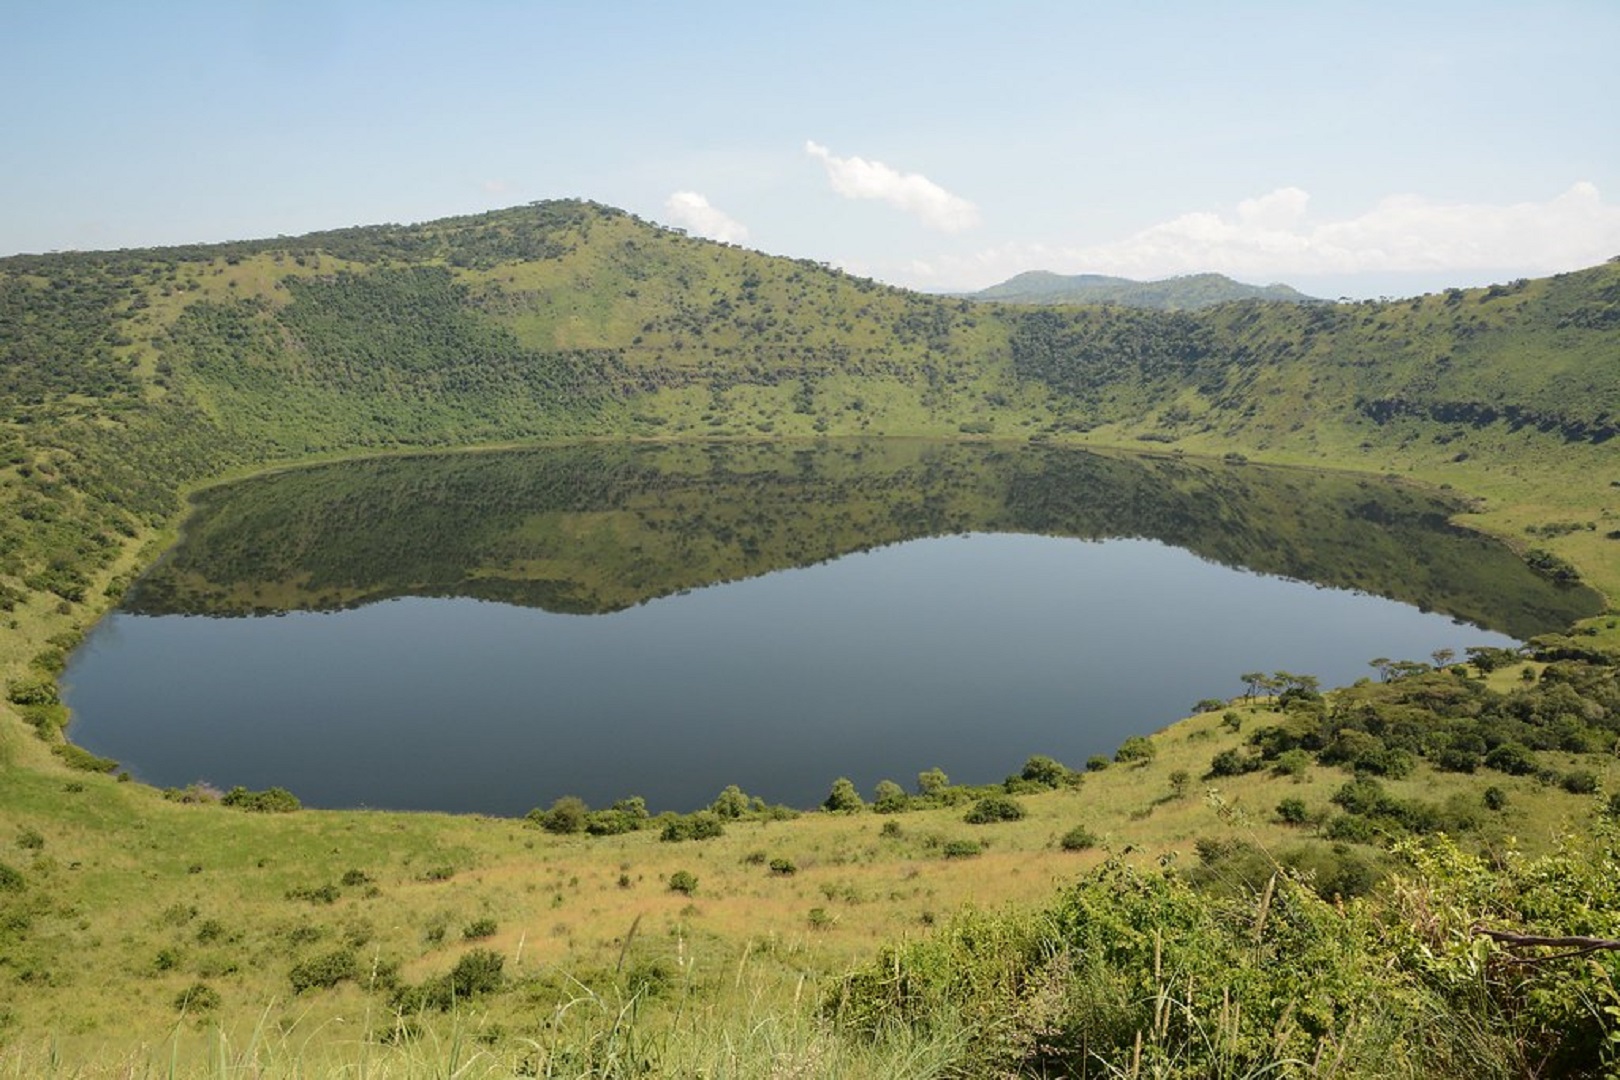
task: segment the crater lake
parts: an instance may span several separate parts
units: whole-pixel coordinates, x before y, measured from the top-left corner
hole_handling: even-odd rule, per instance
[[[1242,694],[1242,672],[1313,674],[1327,687],[1372,675],[1371,658],[1419,659],[1557,630],[1600,607],[1594,594],[1542,578],[1502,544],[1448,523],[1459,503],[1382,478],[1054,447],[886,440],[792,444],[600,445],[373,459],[277,473],[202,492],[179,542],[90,634],[63,676],[74,741],[158,786],[287,787],[309,805],[517,814],[573,794],[598,807],[637,794],[655,811],[703,807],[730,783],[768,801],[810,808],[844,775],[867,794],[885,777],[910,788],[918,771],[939,766],[957,783],[991,783],[1042,753],[1073,766],[1185,715],[1197,700]]]

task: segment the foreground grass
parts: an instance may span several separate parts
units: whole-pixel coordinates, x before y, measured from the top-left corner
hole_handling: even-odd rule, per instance
[[[792,821],[736,821],[716,840],[663,843],[654,830],[601,838],[552,835],[523,822],[467,816],[365,812],[244,813],[211,803],[181,804],[141,785],[61,770],[12,724],[0,742],[7,778],[0,796],[0,859],[27,882],[1,933],[0,972],[16,990],[0,1011],[0,1075],[329,1075],[342,1067],[372,1075],[504,1075],[519,1068],[568,1075],[635,1074],[630,1063],[656,1064],[659,1075],[891,1075],[900,1061],[924,1075],[955,1053],[947,1039],[899,1027],[880,1044],[847,1039],[816,1009],[831,987],[888,943],[925,938],[962,908],[1029,910],[1109,858],[1144,867],[1199,863],[1198,842],[1247,843],[1276,853],[1314,843],[1310,829],[1277,821],[1277,802],[1294,797],[1318,815],[1347,775],[1336,768],[1203,779],[1215,754],[1244,744],[1222,712],[1196,715],[1153,737],[1154,759],[1088,773],[1078,787],[1022,796],[1023,820],[969,826],[960,805],[891,815],[814,813]],[[1478,844],[1540,850],[1592,817],[1594,801],[1527,777],[1492,776],[1507,802],[1480,831]],[[506,989],[444,1013],[396,1008],[383,984],[423,985],[481,949],[501,957]],[[1386,786],[1399,797],[1478,802],[1480,780],[1423,768]],[[350,974],[299,990],[299,973],[341,952],[355,958]],[[1264,706],[1237,703],[1240,729],[1276,719]],[[1096,836],[1094,848],[1066,851],[1061,839],[1080,825]],[[981,842],[977,857],[947,858],[952,840]],[[678,870],[698,879],[690,896],[667,887]],[[1620,772],[1608,758],[1600,786],[1615,791]],[[1574,755],[1546,754],[1548,767],[1572,767]],[[772,872],[772,860],[789,862],[796,873]]]

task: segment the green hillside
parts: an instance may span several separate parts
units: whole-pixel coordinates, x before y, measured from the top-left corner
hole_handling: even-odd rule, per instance
[[[1110,304],[1159,310],[1189,310],[1244,300],[1255,300],[1297,303],[1321,302],[1281,283],[1254,287],[1215,273],[1187,275],[1147,282],[1106,275],[1091,274],[1061,275],[1045,271],[1030,271],[969,295],[974,299],[1023,304]]]
[[[588,202],[554,202],[412,226],[379,226],[225,245],[0,258],[0,779],[0,1075],[1017,1075],[1611,1075],[1617,950],[1525,966],[1479,929],[1620,938],[1614,792],[1620,641],[1612,614],[1537,639],[1527,656],[1484,651],[1468,664],[1390,664],[1378,679],[1323,695],[1308,678],[1279,672],[1085,772],[1037,759],[990,789],[958,789],[932,773],[871,793],[885,820],[834,785],[830,811],[795,820],[726,791],[699,821],[559,804],[521,821],[299,811],[280,793],[148,790],[64,741],[55,677],[84,632],[174,540],[188,498],[218,482],[263,473],[251,508],[210,491],[195,553],[176,554],[152,580],[149,603],[320,606],[471,576],[496,594],[573,609],[613,607],[670,588],[836,554],[839,517],[888,515],[893,537],[968,524],[1086,536],[1125,526],[1274,573],[1322,563],[1332,580],[1543,621],[1584,581],[1612,603],[1620,592],[1620,261],[1552,278],[1382,303],[1286,305],[1246,300],[1180,312],[1107,305],[1030,306],[915,295],[823,267],[690,238]],[[951,449],[929,464],[898,448],[880,485],[940,493],[932,505],[885,501],[852,469],[802,475],[792,441],[897,435],[1035,444],[1032,455],[953,485]],[[706,439],[737,443],[735,517],[653,540],[669,493],[702,472]],[[405,462],[405,452],[541,442],[574,444],[572,472],[478,477],[481,454]],[[1477,574],[1441,549],[1416,560],[1410,538],[1450,523],[1506,537],[1526,565]],[[261,597],[260,567],[312,543],[323,548],[308,596]],[[489,506],[451,564],[413,556],[408,537]],[[407,531],[328,548],[326,534],[380,506],[404,511]],[[1229,530],[1188,527],[1190,506],[1225,505]],[[644,573],[626,580],[578,557],[589,527],[597,555]],[[365,456],[360,473],[284,468]],[[824,549],[795,538],[808,519],[835,535]],[[1016,908],[952,917],[967,902]]]
[[[173,249],[15,257],[0,261],[0,603],[84,604],[94,578],[129,553],[132,540],[172,524],[185,485],[282,461],[412,447],[593,436],[802,438],[856,433],[1058,437],[1411,473],[1495,497],[1500,491],[1522,509],[1486,526],[1521,536],[1530,528],[1572,529],[1544,544],[1612,593],[1616,575],[1599,520],[1565,517],[1564,498],[1540,500],[1541,478],[1569,470],[1580,486],[1569,513],[1602,510],[1608,478],[1598,474],[1620,413],[1620,264],[1544,280],[1395,302],[1343,305],[1222,304],[1199,313],[1113,307],[1024,308],[931,298],[874,284],[808,262],[772,258],[662,229],[591,203],[550,203],[410,227],[362,227],[292,239]]]

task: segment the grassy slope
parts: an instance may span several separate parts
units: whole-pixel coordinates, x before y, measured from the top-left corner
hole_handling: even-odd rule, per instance
[[[176,997],[201,980],[224,999],[211,1016],[240,1040],[262,1021],[312,1033],[370,1014],[373,1031],[352,1030],[343,1039],[359,1039],[389,1026],[385,994],[368,995],[354,983],[295,997],[288,976],[296,964],[350,944],[365,964],[394,963],[410,983],[447,970],[471,947],[502,952],[520,990],[481,1006],[468,1024],[498,1025],[513,1037],[544,1037],[543,1017],[592,988],[610,996],[628,971],[655,971],[708,997],[745,983],[776,1009],[863,959],[882,942],[917,934],[966,902],[985,907],[1040,901],[1057,884],[1121,850],[1144,866],[1175,856],[1191,865],[1197,838],[1249,840],[1282,854],[1309,834],[1275,822],[1273,808],[1282,797],[1299,797],[1318,813],[1347,774],[1317,767],[1298,780],[1261,773],[1196,783],[1178,797],[1169,778],[1180,769],[1200,777],[1214,754],[1243,742],[1211,713],[1185,720],[1157,737],[1155,761],[1088,774],[1080,789],[1023,797],[1031,815],[1019,822],[974,827],[961,822],[962,807],[889,815],[816,814],[793,822],[734,823],[718,841],[660,843],[655,830],[599,839],[556,837],[519,822],[428,814],[306,812],[270,816],[164,801],[153,791],[98,775],[72,779],[27,764],[33,753],[8,735],[7,833],[0,860],[23,871],[39,904],[5,951],[6,977],[29,990],[6,1003],[10,1041],[0,1060],[37,1061],[44,1032],[70,1060],[113,1065],[170,1035],[194,1064],[204,1024],[177,1023]],[[1591,812],[1591,803],[1526,778],[1495,777],[1510,799],[1485,836],[1518,835],[1533,851]],[[1478,799],[1476,780],[1423,770],[1386,786],[1403,797]],[[366,875],[329,904],[289,898],[289,890],[339,883],[352,870]],[[945,860],[939,846],[950,839],[982,839],[991,846],[974,860]],[[1078,824],[1102,839],[1095,852],[1065,853],[1056,841]],[[690,899],[664,887],[670,873],[696,873],[699,889]],[[495,935],[470,943],[462,930],[481,917],[495,920]],[[759,857],[790,859],[799,871],[788,878],[770,873]],[[1267,722],[1267,712],[1242,706],[1248,724]],[[1605,780],[1612,788],[1620,773],[1610,761]]]
[[[1324,326],[1299,309],[1222,307],[1195,329],[1215,343],[1179,377],[1115,373],[1072,396],[1060,383],[1021,377],[1013,361],[1018,319],[995,308],[919,298],[800,264],[688,240],[586,208],[527,231],[505,218],[377,237],[362,230],[306,242],[18,264],[0,269],[22,313],[56,289],[74,298],[43,336],[8,322],[9,366],[0,497],[7,509],[0,579],[13,593],[0,664],[15,678],[53,637],[85,626],[172,531],[184,486],[286,462],[367,450],[587,434],[761,436],[982,431],[1180,448],[1405,475],[1484,498],[1474,523],[1565,556],[1611,597],[1618,595],[1612,449],[1578,436],[1606,423],[1614,401],[1612,299],[1617,267],[1509,290],[1337,311]],[[1156,765],[1090,777],[1083,791],[1032,797],[1029,821],[987,829],[994,846],[974,864],[939,861],[921,840],[971,832],[946,810],[904,817],[902,841],[880,840],[874,817],[816,817],[791,825],[743,826],[705,848],[659,844],[647,834],[587,845],[480,818],[307,813],[277,819],[163,802],[149,790],[63,769],[19,721],[0,724],[0,859],[27,879],[28,931],[2,953],[9,984],[4,1069],[22,1076],[48,1059],[47,1031],[72,1061],[159,1060],[178,991],[201,977],[222,987],[221,1017],[241,1042],[268,1004],[272,1023],[313,1035],[368,1008],[357,990],[290,999],[286,968],[347,934],[417,977],[448,967],[461,925],[486,914],[500,925],[494,944],[540,982],[616,964],[628,926],[644,915],[630,953],[673,963],[718,994],[748,984],[779,1006],[800,997],[799,979],[835,969],[958,902],[1033,899],[1092,858],[1057,853],[1051,840],[1075,820],[1149,856],[1231,828],[1281,846],[1287,835],[1265,820],[1282,782],[1252,775],[1222,785],[1247,812],[1235,821],[1197,798],[1159,802],[1178,760],[1196,773],[1226,738],[1208,719],[1169,732]],[[334,312],[354,298],[327,276],[388,260],[413,289],[410,265],[449,267],[431,295],[465,315],[449,346],[424,326],[400,362],[359,373],[343,364],[365,328],[284,319],[306,278]],[[1518,828],[1539,839],[1586,806],[1528,781],[1510,781]],[[351,868],[374,878],[380,898],[349,888],[331,908],[285,899],[286,889],[331,880]],[[452,361],[468,348],[489,356],[502,381],[459,391]],[[675,868],[691,868],[703,882],[690,908],[657,884]],[[776,880],[742,858],[757,849],[794,858],[801,874]],[[30,579],[64,567],[79,574],[74,600]],[[1418,771],[1412,791],[1469,783]],[[1547,523],[1578,525],[1564,536],[1526,536]],[[198,942],[206,918],[222,923],[224,938]],[[445,883],[418,880],[434,866],[457,868]],[[811,931],[809,908],[827,910],[831,928]],[[533,1007],[493,1020],[532,1025]],[[1318,799],[1332,782],[1324,776],[1301,789]],[[568,997],[565,989],[533,992],[538,1003]],[[447,944],[424,941],[442,923]]]

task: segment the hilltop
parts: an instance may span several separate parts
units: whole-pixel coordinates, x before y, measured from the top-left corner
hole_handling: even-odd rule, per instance
[[[1254,300],[1295,303],[1322,303],[1280,282],[1264,286],[1247,285],[1217,273],[1193,274],[1146,282],[1115,276],[1093,274],[1061,275],[1046,271],[1027,271],[996,285],[969,294],[973,299],[1023,304],[1095,304],[1106,303],[1164,311],[1191,310],[1237,301]]]

